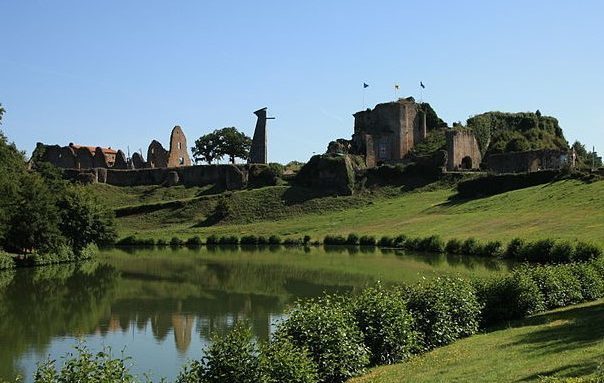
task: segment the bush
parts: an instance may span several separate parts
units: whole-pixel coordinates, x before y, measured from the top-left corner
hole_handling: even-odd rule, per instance
[[[551,255],[548,262],[553,263],[569,263],[573,261],[575,257],[575,250],[574,246],[570,243],[565,241],[561,241],[554,244],[551,250]]]
[[[15,263],[12,256],[10,254],[0,251],[0,270],[11,269],[15,268]]]
[[[393,246],[396,248],[404,248],[407,240],[407,237],[404,235],[399,235],[394,239]]]
[[[395,239],[389,236],[382,236],[378,242],[378,246],[384,248],[389,248],[394,247],[394,243]]]
[[[536,283],[543,295],[546,309],[551,309],[581,302],[583,299],[581,286],[578,280],[568,266],[537,266],[524,269]]]
[[[530,262],[541,263],[547,263],[551,258],[552,251],[554,247],[555,243],[552,239],[543,239],[526,245],[522,253],[522,259]]]
[[[258,357],[258,351],[251,330],[248,325],[237,323],[231,331],[222,337],[214,336],[212,344],[206,351],[202,361],[193,361],[180,373],[176,381],[180,383],[192,383],[196,382],[211,383],[236,382],[241,383],[256,383],[260,381],[261,375]]]
[[[350,233],[347,238],[346,240],[346,244],[354,246],[359,244],[359,235],[358,235],[354,233]]]
[[[425,252],[442,253],[445,248],[445,244],[441,238],[436,235],[432,235],[434,236],[427,237],[420,240],[419,245],[419,250]]]
[[[54,360],[47,361],[39,365],[33,379],[35,383],[89,382],[114,382],[133,383],[137,381],[135,377],[129,373],[126,361],[130,358],[116,358],[112,357],[110,349],[106,349],[102,352],[94,353],[89,352],[85,346],[75,346],[77,355],[69,354],[66,358],[61,368],[57,369]]]
[[[136,246],[138,243],[138,241],[135,236],[131,235],[132,236],[128,236],[121,239],[116,242],[116,246]]]
[[[231,235],[229,236],[223,236],[218,240],[218,244],[221,245],[238,245],[239,243],[239,239],[237,236]]]
[[[183,245],[183,241],[180,238],[176,237],[172,237],[170,241],[170,246],[173,247],[179,247]]]
[[[528,274],[522,268],[515,271],[510,275],[501,276],[492,279],[478,280],[474,282],[477,293],[478,300],[483,307],[482,314],[482,325],[486,326],[494,323],[518,319],[537,313],[544,309],[544,298],[538,286]]]
[[[359,240],[359,244],[362,246],[376,246],[376,240],[374,236],[370,236],[364,235]]]
[[[305,235],[303,239],[303,241],[304,245],[308,245],[311,241],[311,237],[309,235]]]
[[[206,245],[211,245],[209,246],[217,245],[218,243],[218,238],[216,235],[212,234],[206,240]]]
[[[418,348],[418,335],[414,328],[414,320],[407,308],[403,295],[397,290],[384,288],[380,284],[376,287],[365,289],[360,296],[355,299],[353,306],[353,312],[357,325],[363,333],[364,343],[371,353],[371,363],[375,365],[396,363],[406,359]]]
[[[346,244],[346,240],[347,239],[342,236],[338,235],[336,236],[332,235],[329,235],[325,236],[324,241],[323,240],[324,245],[344,245]]]
[[[583,299],[589,301],[598,299],[604,297],[604,276],[599,273],[597,268],[593,264],[578,263],[570,266],[572,272],[579,282]]]
[[[407,250],[414,251],[421,251],[421,239],[417,238],[407,238],[404,243],[403,248]]]
[[[246,235],[241,237],[240,242],[241,245],[257,245],[258,243],[258,238],[254,235]]]
[[[602,257],[602,249],[595,245],[590,243],[580,242],[576,244],[575,253],[575,260],[584,262]]]
[[[501,242],[497,241],[491,241],[482,246],[478,247],[476,255],[487,258],[488,257],[492,257],[497,258],[503,255],[504,251]]]
[[[320,381],[338,383],[346,380],[361,373],[369,362],[369,352],[363,344],[363,335],[357,327],[348,306],[338,298],[326,296],[321,298],[297,303],[289,313],[289,317],[280,325],[276,333],[278,337],[284,337],[291,340],[294,345],[308,350],[310,356],[317,365]]]
[[[288,247],[299,246],[303,244],[303,241],[300,239],[290,238],[286,238],[282,243],[283,245]]]
[[[269,245],[280,245],[282,241],[280,237],[276,235],[271,235],[268,239]]]
[[[468,238],[463,242],[461,250],[462,254],[468,255],[475,256],[477,255],[480,249],[480,246],[478,242],[475,238]]]
[[[258,245],[267,245],[269,244],[269,240],[266,237],[262,236],[258,236],[257,242],[258,240]]]
[[[507,248],[506,247],[505,257],[508,258],[512,259],[516,259],[518,260],[522,258],[525,245],[525,241],[519,238],[514,238],[513,240],[509,242]]]
[[[481,306],[477,299],[474,287],[466,281],[461,279],[445,278],[439,277],[429,282],[421,284],[409,290],[408,295],[408,307],[415,320],[416,328],[420,334],[421,350],[428,350],[448,344],[459,338],[471,335],[478,331],[481,312]]]
[[[168,245],[167,241],[163,239],[158,239],[156,242],[156,246],[159,247],[164,247]]]
[[[185,244],[187,247],[192,248],[196,248],[201,247],[202,243],[202,241],[200,237],[199,236],[195,236],[188,239],[187,240]]]
[[[463,243],[461,240],[457,239],[452,239],[447,242],[445,247],[445,251],[450,254],[462,254],[462,249]]]
[[[284,382],[301,383],[316,383],[318,380],[317,367],[310,357],[307,351],[293,345],[291,341],[287,339],[276,339],[263,346],[259,358],[262,378],[261,383],[280,383]]]

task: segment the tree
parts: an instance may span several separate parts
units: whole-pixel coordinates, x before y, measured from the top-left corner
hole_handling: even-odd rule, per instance
[[[235,127],[227,127],[222,129],[216,130],[201,137],[195,141],[195,146],[191,148],[196,162],[202,160],[210,164],[215,160],[219,159],[226,155],[228,156],[231,163],[235,163],[235,158],[247,159],[251,145],[251,139],[243,133],[238,131]]]
[[[591,169],[592,165],[596,168],[602,167],[602,158],[598,156],[597,152],[589,151],[586,148],[584,144],[577,140],[573,143],[572,148],[574,148],[575,152],[577,156],[577,168]]]
[[[235,127],[228,127],[219,130],[218,133],[221,138],[220,143],[220,152],[229,157],[231,163],[235,164],[235,158],[248,159],[252,141],[250,137],[246,136],[243,132],[239,132]]]
[[[222,158],[222,153],[220,153],[220,137],[216,131],[206,134],[195,141],[195,146],[191,148],[193,156],[196,162],[203,160],[209,164],[210,164],[215,160]]]

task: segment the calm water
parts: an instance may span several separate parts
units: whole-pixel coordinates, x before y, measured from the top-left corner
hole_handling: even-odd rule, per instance
[[[196,250],[142,250],[130,253],[119,250],[104,250],[97,261],[77,264],[44,267],[0,274],[0,378],[11,378],[20,373],[29,382],[37,363],[49,357],[59,359],[81,340],[94,350],[109,345],[118,356],[125,348],[125,354],[132,356],[136,374],[150,372],[154,378],[165,377],[173,379],[187,360],[200,358],[211,333],[227,331],[238,318],[248,318],[258,338],[266,339],[289,305],[297,298],[317,296],[325,291],[335,293],[356,291],[379,280],[389,283],[414,282],[421,278],[442,274],[483,275],[506,272],[508,268],[504,263],[477,259],[441,256],[424,256],[382,251],[303,249],[203,249]]]

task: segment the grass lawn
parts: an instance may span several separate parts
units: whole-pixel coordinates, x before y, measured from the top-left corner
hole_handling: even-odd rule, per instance
[[[118,229],[121,237],[133,234],[138,236],[168,239],[173,236],[181,237],[234,234],[279,235],[283,237],[300,237],[307,234],[316,239],[321,239],[327,234],[346,234],[351,233],[382,235],[405,234],[413,236],[439,235],[446,239],[475,237],[481,240],[497,240],[508,241],[516,236],[528,239],[551,238],[592,241],[604,247],[604,181],[588,184],[573,180],[567,180],[473,200],[452,202],[448,199],[455,194],[453,190],[414,191],[393,196],[375,195],[318,198],[306,200],[289,197],[290,190],[286,187],[275,187],[230,193],[225,195],[232,207],[232,214],[228,221],[205,227],[203,222],[212,212],[219,196],[194,197],[201,191],[195,188],[144,188],[118,188],[105,185],[94,185],[102,188],[101,196],[113,207],[180,200],[180,204],[168,204],[164,207],[157,205],[148,211],[129,214],[118,219]]]
[[[452,382],[513,382],[538,381],[540,376],[576,377],[592,375],[604,360],[604,299],[592,303],[573,306],[535,316],[514,324],[512,327],[470,337],[413,359],[405,363],[372,369],[367,375],[348,381],[349,383]]]

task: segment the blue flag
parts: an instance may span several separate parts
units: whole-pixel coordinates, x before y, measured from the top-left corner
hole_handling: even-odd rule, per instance
[[[363,88],[366,88],[370,86],[366,83],[363,83]]]

